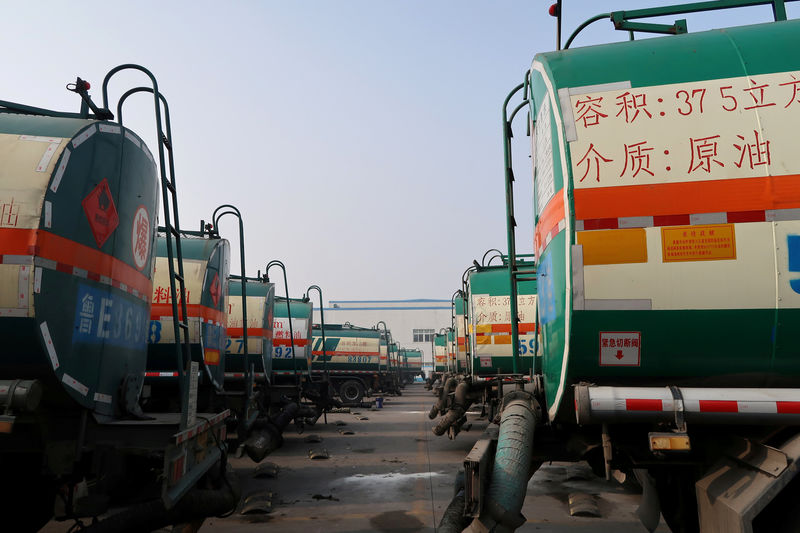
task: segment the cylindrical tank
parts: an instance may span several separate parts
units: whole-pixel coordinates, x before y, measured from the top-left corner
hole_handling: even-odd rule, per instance
[[[417,349],[400,348],[399,352],[399,356],[401,363],[402,373],[407,382],[413,381],[413,377],[422,373],[422,352]]]
[[[800,278],[800,156],[794,129],[800,118],[798,75],[800,57],[791,52],[800,44],[800,20],[786,21],[537,54],[531,69],[534,168],[535,234],[539,287],[539,315],[543,330],[543,373],[548,413],[573,419],[571,385],[582,380],[600,385],[797,386],[799,382]]]
[[[467,372],[468,364],[467,350],[468,344],[466,318],[466,311],[465,300],[459,296],[454,302],[455,325],[457,349],[456,353],[457,373]]]
[[[513,360],[511,336],[510,277],[507,264],[494,266],[480,267],[469,275],[469,326],[473,371],[475,375],[509,374],[513,372]],[[536,345],[536,280],[518,282],[517,286],[518,294],[517,300],[519,345],[518,373],[528,373],[533,368]]]
[[[333,376],[340,374],[365,373],[375,374],[379,372],[380,344],[380,332],[373,328],[364,328],[347,324],[329,324],[325,323],[325,353],[327,363],[323,357],[322,330],[317,324],[312,328],[313,348],[313,356],[312,373],[321,374],[326,370]]]
[[[447,334],[434,334],[434,371],[439,372],[443,372],[447,370],[448,359],[447,344]]]
[[[145,369],[149,298],[152,288],[152,253],[156,231],[158,183],[153,157],[139,136],[119,125],[109,122],[0,113],[0,331],[4,344],[0,361],[0,379],[36,378],[45,382],[45,400],[69,396],[75,403],[58,401],[58,410],[79,406],[107,416],[120,414],[122,384],[128,376],[138,378]]]
[[[286,298],[276,296],[274,307],[273,332],[273,355],[272,366],[274,378],[279,381],[286,379],[282,376],[292,376],[296,367],[298,375],[308,374],[311,354],[308,347],[311,336],[313,306],[309,301],[289,298],[289,309],[287,311]],[[294,340],[294,347],[292,348],[290,336],[289,320],[286,315],[291,313],[292,332]]]
[[[450,328],[447,333],[447,364],[448,368],[455,368],[457,351],[456,338],[455,332]]]
[[[242,290],[241,279],[229,279],[229,287],[227,339],[225,355],[225,380],[229,383],[242,380],[249,364],[254,365],[256,379],[271,381],[272,377],[273,332],[275,287],[273,283],[250,279],[246,281],[248,327],[247,331],[248,339],[247,348],[249,363],[245,363],[244,356]]]
[[[388,351],[387,340],[381,336],[380,341],[380,355],[379,368],[381,372],[387,371],[388,366]]]
[[[228,241],[212,235],[197,236],[186,233],[181,239],[191,351],[192,359],[200,364],[201,371],[199,384],[219,390],[223,388],[225,367],[224,351],[227,340],[228,285],[226,281],[229,275],[230,257],[230,247]],[[159,234],[156,247],[157,253],[153,287],[146,381],[156,387],[167,384],[169,389],[177,387],[177,367],[166,243],[166,235]]]
[[[391,370],[395,370],[399,368],[398,353],[398,347],[397,343],[393,342],[389,347],[389,359]]]

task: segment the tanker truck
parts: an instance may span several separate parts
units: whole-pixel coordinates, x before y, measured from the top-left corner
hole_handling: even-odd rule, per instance
[[[61,520],[96,519],[113,509],[114,513],[81,529],[85,531],[149,531],[171,524],[192,522],[233,509],[239,496],[225,477],[225,420],[229,412],[197,413],[198,361],[193,359],[187,318],[185,276],[178,219],[171,131],[167,106],[152,73],[139,65],[122,65],[111,70],[102,81],[103,105],[98,107],[88,94],[89,83],[79,78],[67,87],[82,98],[79,113],[60,112],[0,100],[0,197],[3,203],[0,230],[0,328],[5,344],[0,360],[0,460],[4,482],[0,490],[0,505],[4,531],[36,531],[53,516]],[[162,196],[166,231],[175,238],[166,245],[165,287],[170,299],[162,314],[170,317],[174,342],[171,363],[178,374],[172,397],[164,397],[171,409],[143,414],[141,402],[148,355],[148,338],[154,335],[151,318],[159,192]],[[156,158],[137,134],[123,126],[121,114],[126,98],[140,92],[152,94],[158,138]],[[117,123],[109,107],[106,88],[115,73],[134,69],[147,77],[151,85],[128,90],[117,104]]]
[[[381,334],[378,329],[355,326],[349,323],[341,324],[326,324],[324,328],[324,346],[323,342],[323,330],[318,324],[312,328],[313,345],[311,374],[320,378],[327,375],[332,388],[338,395],[344,405],[359,405],[364,397],[377,389],[380,383],[380,340]]]
[[[510,125],[518,110],[527,109],[532,142],[538,317],[542,333],[540,362],[532,383],[503,397],[498,440],[478,443],[466,460],[465,517],[471,520],[468,531],[514,530],[526,521],[520,512],[530,474],[544,461],[586,459],[600,475],[621,480],[634,476],[644,489],[638,516],[651,532],[662,517],[674,532],[799,531],[797,463],[800,456],[800,287],[797,272],[800,268],[800,160],[794,128],[800,118],[800,56],[792,52],[800,45],[800,20],[786,20],[785,3],[724,1],[605,13],[589,19],[556,51],[536,55],[522,83],[506,99],[503,110],[511,285],[516,282]],[[746,5],[771,5],[774,22],[687,34],[686,19],[659,25],[638,20]],[[619,30],[673,35],[579,48],[570,47],[585,25],[607,19]],[[514,93],[523,101],[508,113]],[[560,17],[561,1],[552,10]]]

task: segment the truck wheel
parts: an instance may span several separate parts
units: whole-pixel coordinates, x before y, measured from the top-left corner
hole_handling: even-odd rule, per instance
[[[358,381],[352,379],[341,384],[339,388],[339,395],[344,402],[351,403],[360,403],[364,395],[364,386]]]
[[[690,471],[677,469],[673,472],[655,471],[655,478],[662,515],[667,525],[673,533],[699,533],[699,524],[697,512],[697,504],[694,485],[694,477]]]

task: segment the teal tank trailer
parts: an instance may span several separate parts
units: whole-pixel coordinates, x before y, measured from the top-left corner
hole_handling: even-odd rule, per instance
[[[794,127],[800,115],[796,89],[800,57],[784,51],[800,46],[800,20],[787,20],[784,2],[726,0],[606,13],[587,20],[558,50],[537,55],[520,85],[504,100],[503,117],[511,290],[527,275],[515,262],[511,123],[519,110],[528,110],[533,166],[534,244],[541,344],[531,383],[503,397],[497,442],[479,442],[467,459],[463,518],[472,521],[465,531],[514,530],[526,521],[519,512],[530,476],[542,461],[586,459],[598,474],[644,487],[638,516],[651,532],[662,517],[674,532],[797,531],[800,523],[796,502],[800,485],[794,465],[800,456],[800,352],[795,338],[800,326],[800,290],[794,278],[800,256],[800,194]],[[686,19],[659,25],[644,20],[760,4],[771,6],[775,21],[688,34]],[[599,20],[610,20],[615,28],[629,32],[630,41],[570,49],[582,28]],[[672,34],[648,39],[633,40],[637,32]],[[511,111],[510,103],[515,94],[522,101]],[[561,1],[552,10],[560,17]]]
[[[315,324],[312,330],[312,375],[321,376],[327,373],[331,385],[343,404],[359,405],[364,397],[378,389],[380,382],[380,344],[381,332],[375,328],[364,328],[347,323],[343,324],[326,324],[324,328],[324,345],[323,341],[323,329]]]
[[[311,352],[308,347],[312,337],[312,304],[306,299],[288,299],[288,309],[286,297],[275,296],[275,301],[273,325],[273,344],[272,365],[273,389],[284,395],[289,394],[292,390],[297,391],[301,384],[310,380],[309,370],[310,366]]]
[[[259,277],[246,279],[247,323],[247,360],[245,360],[244,321],[242,311],[242,291],[240,276],[230,276],[229,281],[229,289],[227,339],[225,353],[225,381],[227,390],[233,390],[232,383],[243,382],[248,367],[252,365],[254,369],[254,378],[256,382],[270,382],[272,378],[273,333],[275,305],[275,285],[265,281]]]
[[[510,279],[507,257],[501,256],[502,264],[496,265],[480,266],[467,274],[467,290],[469,310],[469,323],[471,362],[472,375],[482,377],[523,374],[528,375],[532,372],[537,349],[536,326],[537,292],[535,279],[519,282],[517,286],[517,319],[518,337],[516,358],[512,345],[512,326],[510,296]],[[518,267],[531,266],[531,261],[519,260]]]
[[[396,354],[396,346],[392,341],[391,330],[387,329],[385,322],[379,321],[376,326],[380,333],[380,361],[377,392],[386,394],[399,395],[401,394],[397,371]]]
[[[405,384],[409,384],[413,382],[417,376],[424,376],[422,368],[422,351],[418,349],[400,348],[398,355],[400,361],[401,375],[401,381]]]
[[[209,409],[215,402],[215,396],[224,390],[225,370],[225,347],[227,343],[228,282],[230,267],[230,245],[212,227],[201,222],[201,231],[182,230],[182,243],[185,291],[183,299],[186,303],[191,359],[199,364],[200,374],[198,378],[200,408]],[[176,341],[174,332],[167,251],[167,233],[160,231],[156,244],[156,255],[148,340],[149,346],[145,379],[145,410],[176,410],[174,390],[178,387],[179,373],[174,356]]]
[[[0,461],[6,482],[0,490],[4,527],[11,531],[36,531],[56,514],[59,519],[95,518],[113,508],[120,512],[96,523],[91,527],[127,531],[149,530],[224,512],[234,507],[238,497],[224,482],[225,422],[228,412],[198,416],[192,385],[193,366],[183,359],[181,387],[174,390],[177,411],[144,416],[139,404],[147,362],[149,321],[154,280],[159,193],[165,206],[163,217],[169,231],[179,232],[178,217],[172,208],[176,193],[169,110],[152,73],[139,65],[122,65],[108,72],[102,84],[103,105],[96,105],[89,94],[90,84],[80,78],[66,88],[81,96],[81,110],[76,113],[54,111],[0,100],[0,258],[0,329],[6,344],[0,358]],[[139,92],[152,94],[159,148],[154,154],[140,137],[122,124],[123,105],[128,97]],[[119,99],[115,115],[109,108],[108,83],[122,69],[142,72],[153,85],[130,89]],[[168,288],[175,295],[179,260],[169,267]],[[174,260],[181,256],[179,238],[168,253]],[[172,352],[173,362],[183,356],[181,347]],[[205,508],[196,506],[197,497],[207,498]],[[178,315],[175,305],[168,315]]]

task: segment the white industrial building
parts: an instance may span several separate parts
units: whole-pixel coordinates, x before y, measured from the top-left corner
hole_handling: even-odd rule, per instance
[[[369,300],[347,301],[329,301],[324,310],[325,322],[331,324],[341,324],[348,322],[355,326],[374,327],[381,320],[385,322],[394,340],[400,347],[420,349],[423,353],[423,368],[432,367],[432,336],[443,328],[451,327],[451,304],[450,300],[426,299],[412,299],[410,300]],[[320,323],[319,308],[314,308],[314,323]]]

